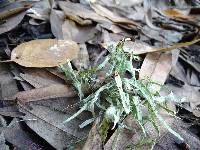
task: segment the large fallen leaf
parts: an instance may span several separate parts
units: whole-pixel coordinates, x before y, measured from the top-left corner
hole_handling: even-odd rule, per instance
[[[19,92],[15,95],[11,97],[4,98],[4,100],[16,100],[16,99],[20,101],[25,103],[28,102],[37,101],[47,99],[63,97],[73,97],[77,96],[76,92],[70,87],[66,85],[59,84],[55,84],[47,87],[34,89],[26,91]]]
[[[11,61],[13,61],[19,64],[20,65],[27,67],[53,67],[58,66],[65,63],[69,60],[71,60],[77,57],[77,54],[79,50],[79,47],[76,42],[68,40],[63,40],[47,39],[43,39],[41,40],[34,40],[29,42],[23,43],[15,48],[12,52],[11,57]]]
[[[139,79],[145,79],[149,78],[153,81],[162,85],[164,84],[169,74],[172,67],[172,57],[171,53],[148,53],[142,65],[139,75]],[[152,90],[156,91],[155,92],[160,90],[160,86],[157,85],[153,85]]]
[[[50,144],[55,148],[60,150],[66,148],[72,144],[78,141],[86,138],[89,131],[89,127],[81,129],[80,130],[79,125],[83,122],[85,118],[77,119],[77,118],[73,120],[66,124],[62,124],[62,123],[66,118],[71,116],[73,112],[70,114],[71,113],[66,114],[58,111],[51,110],[50,108],[42,106],[36,105],[31,105],[32,109],[33,110],[27,110],[26,108],[22,107],[20,108],[23,113],[26,113],[26,116],[24,116],[24,119],[38,119],[34,121],[27,121],[26,124],[40,136],[43,138]]]

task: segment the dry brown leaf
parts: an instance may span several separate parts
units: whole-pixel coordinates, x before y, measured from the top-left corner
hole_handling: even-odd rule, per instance
[[[64,84],[64,80],[63,80],[57,76],[51,73],[46,70],[37,68],[27,68],[23,69],[24,74],[20,73],[20,77],[30,84],[36,88],[46,87],[53,84]]]
[[[91,6],[95,11],[96,13],[100,15],[109,19],[115,23],[127,24],[132,25],[138,26],[139,25],[135,22],[129,19],[118,16],[120,15],[115,14],[111,11],[104,7],[98,4],[91,4]]]
[[[142,65],[139,75],[139,79],[144,79],[149,78],[153,81],[162,85],[164,84],[169,74],[172,67],[172,57],[171,53],[148,53]],[[160,90],[160,86],[158,85],[153,85],[152,90],[156,91],[155,92]]]
[[[166,16],[175,18],[182,19],[186,20],[195,21],[195,17],[191,16],[184,15],[182,12],[177,9],[167,9],[162,11]]]
[[[76,90],[75,92],[73,89],[73,88],[66,85],[59,84],[55,84],[47,87],[34,89],[26,91],[19,92],[15,95],[11,97],[4,98],[4,100],[18,100],[24,103],[28,102],[37,101],[48,99],[54,98],[65,97],[73,97],[77,96]]]
[[[69,60],[76,58],[79,50],[79,47],[76,42],[68,40],[64,40],[46,39],[43,39],[39,40],[34,40],[29,42],[23,43],[16,47],[12,52],[11,57],[11,61],[13,61],[19,64],[20,65],[27,67],[40,67],[38,68],[47,67],[53,67],[58,66],[65,63]]]

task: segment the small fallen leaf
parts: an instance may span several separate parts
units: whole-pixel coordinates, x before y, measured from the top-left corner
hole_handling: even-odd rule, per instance
[[[172,67],[172,55],[169,53],[148,53],[141,67],[141,69],[139,75],[139,79],[144,79],[149,78],[154,82],[158,83],[162,85],[164,84],[169,74]],[[159,91],[161,87],[158,85],[152,85],[153,87],[151,89],[156,92],[157,91]]]
[[[177,9],[167,9],[162,11],[166,16],[176,18],[185,20],[194,21],[195,19],[195,17],[191,16],[184,15],[182,12]]]
[[[64,40],[46,39],[42,39],[40,40],[34,40],[29,42],[23,43],[16,47],[12,52],[11,57],[11,61],[13,61],[19,64],[20,65],[27,67],[53,67],[58,66],[65,63],[69,60],[76,58],[79,50],[79,47],[76,42],[68,40]]]
[[[69,1],[59,1],[58,3],[61,9],[64,11],[68,18],[69,18],[74,21],[75,21],[80,24],[83,25],[87,25],[92,23],[91,20],[96,21],[94,22],[105,23],[109,23],[110,21],[104,17],[97,14],[95,12],[88,8],[83,5],[82,5],[78,3],[73,3]],[[88,21],[84,23],[79,22],[82,21]],[[88,22],[89,21],[91,22]]]
[[[106,8],[98,4],[92,4],[90,5],[95,11],[95,12],[101,16],[105,17],[109,19],[115,23],[127,24],[137,26],[139,25],[135,22],[129,19],[121,17],[118,15],[113,13],[113,12]]]

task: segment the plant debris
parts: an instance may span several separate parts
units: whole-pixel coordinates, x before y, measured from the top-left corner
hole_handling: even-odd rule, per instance
[[[50,150],[81,149],[90,150],[94,149],[117,150],[142,149],[152,149],[156,150],[163,149],[199,149],[200,137],[199,125],[200,109],[199,96],[200,84],[199,19],[199,1],[177,0],[79,0],[45,0],[37,1],[33,0],[25,1],[0,0],[0,126],[0,149],[6,150],[13,149],[33,149],[37,150],[46,149]]]

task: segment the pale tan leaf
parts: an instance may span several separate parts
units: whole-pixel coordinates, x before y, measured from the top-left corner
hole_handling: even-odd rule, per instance
[[[69,60],[71,60],[77,57],[77,54],[79,50],[79,47],[76,42],[68,40],[63,40],[47,39],[43,39],[41,40],[34,40],[29,42],[23,43],[16,47],[12,52],[11,57],[11,61],[13,61],[19,64],[20,65],[27,67],[53,67],[58,66],[65,63]]]
[[[172,57],[171,53],[148,53],[142,65],[139,75],[139,79],[145,79],[149,78],[153,81],[162,85],[164,84],[169,74],[172,67]],[[160,86],[158,85],[153,85],[152,88],[155,92],[160,90]]]

